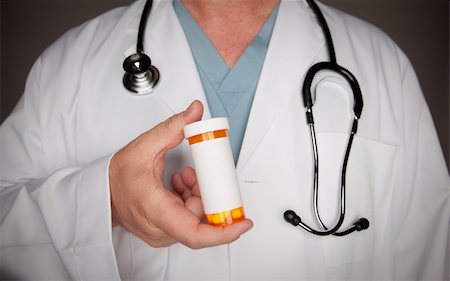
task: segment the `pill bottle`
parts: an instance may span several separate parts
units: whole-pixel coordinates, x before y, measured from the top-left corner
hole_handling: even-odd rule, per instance
[[[230,143],[228,136],[229,126],[227,118],[214,118],[192,123],[184,127],[184,134],[190,145],[195,169],[203,204],[206,217],[208,223],[215,226],[225,226],[245,219],[245,217],[241,195]]]

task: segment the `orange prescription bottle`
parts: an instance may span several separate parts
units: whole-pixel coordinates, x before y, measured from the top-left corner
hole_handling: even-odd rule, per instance
[[[237,176],[228,135],[229,126],[227,118],[214,118],[192,123],[184,127],[184,134],[190,145],[195,169],[203,204],[206,217],[209,224],[217,226],[225,226],[245,219],[245,215]]]

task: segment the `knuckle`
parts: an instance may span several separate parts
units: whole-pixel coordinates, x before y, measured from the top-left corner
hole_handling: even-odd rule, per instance
[[[191,249],[196,250],[200,249],[201,248],[200,244],[196,241],[192,239],[186,238],[183,242],[184,245]]]
[[[174,115],[165,120],[162,124],[164,128],[172,132],[176,132],[176,124],[177,119],[176,116],[178,115]]]

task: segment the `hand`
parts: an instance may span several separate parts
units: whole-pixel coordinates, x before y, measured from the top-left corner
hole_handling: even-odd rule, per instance
[[[175,173],[172,177],[172,185],[175,191],[178,195],[184,202],[185,206],[196,214],[200,218],[204,218],[204,212],[203,205],[201,200],[201,196],[195,172],[191,167],[186,167],[179,173]]]
[[[196,181],[193,171],[186,170],[179,174],[174,175],[173,180],[176,189],[182,196],[172,193],[165,188],[162,180],[163,176],[165,153],[183,141],[183,133],[182,128],[188,124],[200,120],[203,113],[203,105],[195,100],[186,111],[175,115],[138,137],[116,153],[111,159],[109,173],[113,226],[120,225],[136,235],[154,247],[166,247],[178,242],[195,249],[230,243],[252,227],[252,222],[247,220],[222,228],[200,223],[204,215],[201,202],[195,187]]]

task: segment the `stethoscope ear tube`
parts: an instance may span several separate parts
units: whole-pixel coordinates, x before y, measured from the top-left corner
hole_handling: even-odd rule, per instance
[[[340,200],[339,217],[338,221],[333,228],[329,229],[324,225],[320,217],[318,206],[318,174],[319,170],[318,151],[314,127],[314,123],[309,124],[311,135],[311,139],[314,155],[314,169],[313,198],[313,207],[317,222],[324,230],[316,230],[302,222],[301,218],[292,210],[287,210],[284,214],[284,219],[289,223],[295,226],[299,226],[313,234],[321,236],[333,235],[338,236],[344,236],[356,231],[360,231],[369,228],[369,221],[365,218],[361,218],[353,224],[353,226],[346,230],[341,232],[338,231],[342,224],[345,218],[346,204],[346,170],[354,136],[356,134],[358,119],[354,118],[352,126],[352,131],[349,138],[342,166],[340,190]]]

